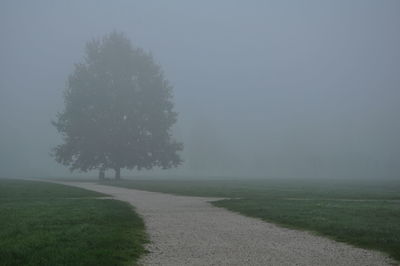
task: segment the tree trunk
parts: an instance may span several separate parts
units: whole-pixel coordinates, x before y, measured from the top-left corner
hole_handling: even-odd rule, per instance
[[[105,170],[101,168],[99,171],[99,180],[104,180],[105,178]]]
[[[122,170],[118,167],[114,169],[115,171],[115,178],[116,180],[120,180],[121,178],[120,170]]]

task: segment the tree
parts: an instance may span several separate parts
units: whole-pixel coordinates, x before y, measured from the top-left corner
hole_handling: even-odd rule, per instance
[[[177,120],[177,113],[173,110],[172,93],[172,87],[164,77],[161,67],[155,63],[153,57],[139,48],[133,47],[130,41],[123,33],[114,32],[107,35],[100,40],[93,40],[87,43],[85,56],[83,62],[75,65],[73,73],[69,76],[64,94],[65,109],[57,115],[57,119],[52,122],[63,138],[63,143],[54,148],[53,155],[56,161],[69,167],[71,171],[77,170],[85,172],[95,169],[99,169],[99,178],[104,178],[104,171],[108,169],[115,169],[115,179],[120,179],[120,168],[137,169],[159,167],[165,169],[179,166],[182,161],[178,153],[183,149],[183,144],[172,140],[171,128]]]

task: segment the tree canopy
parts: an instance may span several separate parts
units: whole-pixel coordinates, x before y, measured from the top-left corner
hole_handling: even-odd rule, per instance
[[[116,178],[120,178],[120,169],[150,169],[156,166],[165,169],[178,166],[182,161],[178,153],[183,149],[183,144],[173,140],[171,130],[177,119],[177,113],[173,110],[172,93],[173,88],[165,78],[161,68],[154,60],[151,54],[133,46],[123,33],[113,32],[98,40],[93,40],[87,43],[83,62],[76,64],[73,73],[69,76],[64,94],[65,109],[57,114],[57,118],[53,123],[63,138],[63,143],[54,148],[53,154],[57,162],[67,166],[72,170],[87,171],[99,168],[101,177],[106,169],[114,169],[116,173]]]

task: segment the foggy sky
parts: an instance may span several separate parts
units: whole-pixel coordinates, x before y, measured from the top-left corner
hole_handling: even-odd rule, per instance
[[[0,1],[0,176],[70,176],[66,168],[57,164],[49,155],[50,149],[62,141],[50,122],[63,107],[62,93],[68,76],[73,71],[73,63],[81,62],[86,42],[115,30],[124,32],[135,45],[152,52],[174,88],[175,109],[179,112],[178,122],[175,129],[176,137],[186,145],[183,153],[184,165],[176,170],[149,173],[205,176],[328,177],[350,178],[355,177],[399,177],[400,169],[400,2],[396,0],[267,1],[55,1]]]

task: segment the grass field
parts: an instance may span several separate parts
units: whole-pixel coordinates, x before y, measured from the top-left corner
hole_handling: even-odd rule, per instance
[[[237,212],[292,228],[308,230],[334,239],[361,247],[384,251],[400,262],[400,181],[392,180],[379,181],[373,180],[330,180],[326,181],[316,180],[292,180],[288,179],[276,180],[186,180],[152,180],[126,180],[119,182],[109,181],[105,184],[138,189],[170,193],[181,195],[210,196],[233,198],[214,202],[213,204]]]
[[[105,195],[85,190],[51,183],[5,179],[0,179],[0,265],[112,265],[135,265],[139,256],[145,252],[143,245],[147,241],[142,219],[132,210],[131,206],[126,203],[114,200],[96,198]]]

